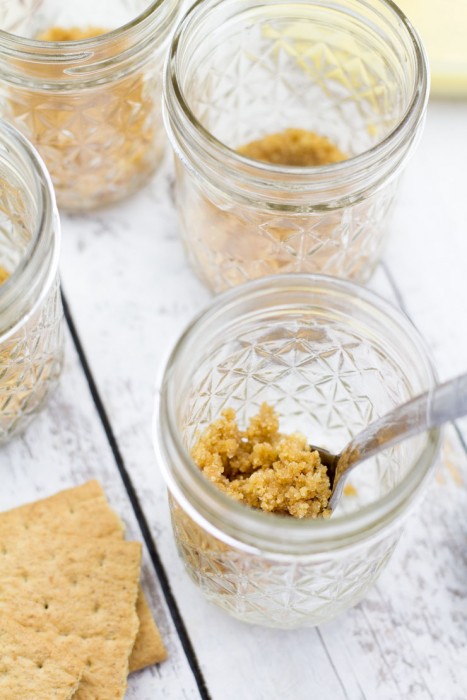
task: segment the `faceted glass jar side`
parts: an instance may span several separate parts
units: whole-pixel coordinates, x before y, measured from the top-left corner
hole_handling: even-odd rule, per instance
[[[191,518],[171,496],[170,503],[172,526],[178,551],[190,577],[207,599],[233,616],[247,623],[285,629],[303,626],[312,627],[329,621],[356,604],[364,597],[388,562],[402,533],[400,527],[356,552],[352,551],[339,556],[303,557],[280,561],[263,553],[257,554],[243,551],[214,537]]]
[[[152,3],[142,0],[95,3],[75,0],[64,5],[53,0],[40,0],[40,12],[31,13],[27,4],[18,3],[15,15],[7,13],[0,21],[6,45],[0,56],[2,75],[0,82],[0,114],[13,123],[37,148],[45,161],[53,181],[59,206],[68,211],[81,211],[103,206],[127,196],[141,187],[161,162],[166,144],[161,113],[162,74],[168,35],[174,21],[177,3],[173,0]],[[60,32],[50,32],[55,28],[87,31],[91,34],[82,39],[62,41]],[[93,32],[105,32],[94,37]]]
[[[20,326],[17,331],[4,342],[0,339],[0,443],[5,442],[25,429],[29,423],[44,407],[60,376],[63,367],[64,353],[63,311],[61,300],[58,274],[51,288],[37,311]]]
[[[282,275],[242,285],[218,298],[187,330],[173,352],[166,369],[156,413],[158,429],[156,441],[159,463],[169,487],[173,528],[177,546],[189,574],[208,599],[244,621],[283,628],[319,624],[335,616],[361,599],[389,560],[416,495],[422,493],[436,459],[439,431],[414,439],[386,451],[362,465],[351,475],[352,493],[345,496],[329,520],[296,519],[269,514],[243,506],[216,489],[191,461],[190,452],[198,434],[228,407],[236,409],[240,426],[266,401],[278,411],[282,432],[298,432],[309,436],[310,442],[335,452],[367,424],[400,403],[432,386],[435,378],[423,344],[405,317],[374,295],[352,284],[321,276]]]
[[[4,123],[0,121],[0,265],[3,281],[0,285],[0,444],[22,431],[44,406],[60,375],[63,365],[64,340],[62,307],[58,271],[58,261],[60,230],[51,183],[43,165],[29,144],[16,132]]]
[[[176,175],[176,200],[182,238],[188,260],[198,276],[212,292],[218,293],[243,282],[274,274],[301,273],[321,273],[361,282],[368,281],[380,259],[398,183],[393,180],[358,203],[327,212],[313,211],[305,213],[265,210],[260,207],[244,206],[232,200],[228,195],[204,186],[177,158],[175,163]]]
[[[363,282],[369,278],[380,256],[400,173],[421,132],[428,93],[427,63],[419,39],[401,13],[384,0],[368,5],[355,0],[341,0],[328,6],[318,1],[290,3],[229,0],[205,0],[192,8],[177,31],[168,60],[165,86],[166,126],[176,158],[176,196],[182,236],[192,266],[214,293],[249,280],[276,273],[323,273]],[[328,137],[348,158],[342,162],[313,167],[297,167],[258,162],[239,154],[237,150],[251,142],[290,129],[300,129]]]

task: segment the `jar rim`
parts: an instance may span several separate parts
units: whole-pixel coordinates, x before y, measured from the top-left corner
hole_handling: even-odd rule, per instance
[[[132,33],[136,29],[143,27],[154,18],[158,10],[165,6],[174,5],[173,0],[154,0],[142,12],[132,19],[116,28],[93,37],[76,40],[58,41],[48,41],[25,37],[0,29],[0,44],[13,45],[16,49],[20,48],[29,49],[43,49],[48,50],[48,54],[43,54],[43,60],[50,60],[50,52],[60,51],[61,54],[68,49],[73,50],[91,48],[96,47],[120,37],[123,35]],[[161,16],[161,22],[165,22],[167,15]],[[40,61],[41,55],[35,54],[35,59]]]
[[[32,315],[41,304],[55,280],[58,268],[60,251],[60,225],[53,186],[47,168],[34,146],[14,126],[0,118],[0,144],[3,140],[9,149],[14,152],[30,171],[34,173],[34,199],[37,206],[34,230],[29,243],[18,264],[4,284],[0,285],[0,343],[13,335],[24,320]]]
[[[299,519],[282,517],[251,508],[237,502],[210,483],[195,464],[183,443],[177,425],[175,405],[170,388],[171,378],[175,367],[193,333],[215,317],[220,316],[246,299],[258,298],[281,288],[327,289],[349,296],[382,314],[389,321],[396,324],[417,351],[429,384],[434,385],[437,379],[428,348],[419,333],[403,313],[377,294],[352,282],[318,274],[292,274],[267,277],[238,286],[218,296],[190,323],[176,343],[163,367],[159,391],[156,397],[153,430],[154,444],[160,468],[169,490],[192,519],[202,522],[202,526],[213,535],[241,549],[254,552],[265,552],[276,557],[309,554],[320,554],[358,545],[381,532],[389,529],[406,514],[432,470],[439,450],[441,433],[440,429],[429,430],[423,449],[400,483],[386,495],[353,513],[326,520]]]
[[[180,110],[183,122],[183,140],[188,138],[199,145],[213,162],[222,162],[223,171],[231,173],[241,168],[245,177],[269,181],[274,177],[293,178],[296,182],[316,180],[328,187],[335,185],[336,178],[362,180],[375,163],[384,162],[412,136],[423,118],[428,100],[429,74],[429,64],[423,44],[417,31],[401,9],[391,0],[376,0],[380,6],[389,9],[393,17],[402,23],[406,30],[408,40],[414,52],[416,68],[413,89],[406,111],[391,131],[380,141],[361,153],[339,162],[316,166],[290,166],[259,161],[241,154],[225,144],[204,127],[191,109],[184,95],[177,71],[178,52],[184,36],[188,39],[190,30],[203,15],[222,4],[226,0],[198,0],[186,14],[178,26],[174,35],[167,62],[164,80],[164,93],[168,134],[174,148],[178,150],[178,137],[181,131],[177,126],[176,107]],[[267,0],[261,3],[261,7],[278,4],[278,0]],[[375,11],[374,4],[370,6],[365,0],[360,0],[361,4]]]

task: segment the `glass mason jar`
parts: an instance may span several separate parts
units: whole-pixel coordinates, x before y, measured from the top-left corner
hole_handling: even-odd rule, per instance
[[[4,443],[12,436],[22,430],[43,406],[59,376],[63,365],[63,318],[58,275],[58,267],[60,232],[59,220],[50,178],[40,158],[30,144],[11,126],[0,120],[0,443]]]
[[[337,452],[358,431],[391,408],[434,385],[435,375],[422,340],[405,316],[373,293],[346,281],[319,275],[285,275],[266,278],[237,287],[218,298],[186,329],[169,358],[156,405],[155,441],[159,464],[170,492],[171,514],[176,543],[188,573],[208,599],[242,621],[284,628],[319,625],[360,601],[386,565],[400,537],[408,512],[430,481],[439,445],[438,429],[394,447],[358,467],[351,475],[352,495],[346,495],[329,520],[296,519],[254,510],[228,497],[210,482],[189,457],[197,434],[229,407],[235,408],[241,427],[265,400],[278,411],[282,432],[302,432],[313,443]]]
[[[153,172],[162,159],[165,141],[161,112],[162,71],[167,44],[177,13],[178,0],[69,0],[65,3],[60,0],[0,0],[0,114],[16,125],[37,148],[45,161],[53,181],[59,206],[65,210],[80,211],[96,208],[125,197],[140,187]]]
[[[175,155],[177,205],[184,243],[192,266],[214,293],[250,279],[276,273],[319,272],[363,282],[369,278],[379,258],[400,173],[421,134],[428,94],[428,71],[424,50],[411,24],[392,2],[347,0],[324,3],[319,0],[299,0],[293,3],[271,0],[201,0],[187,14],[175,34],[168,61],[165,85],[165,123]],[[349,159],[320,167],[298,167],[261,162],[240,154],[236,149],[266,136],[280,133],[290,128],[312,131],[331,140]]]

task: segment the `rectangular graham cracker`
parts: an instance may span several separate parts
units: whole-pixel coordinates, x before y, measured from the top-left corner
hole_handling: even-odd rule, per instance
[[[121,539],[124,535],[123,525],[120,519],[110,506],[100,483],[94,480],[81,485],[58,493],[50,497],[20,507],[0,515],[0,535],[2,530],[2,523],[17,524],[35,529],[42,526],[50,532],[60,531],[64,534],[73,534],[78,532],[86,537],[96,537]],[[165,660],[167,656],[159,631],[154,622],[151,611],[141,588],[138,595],[137,612],[140,619],[140,625],[129,663],[130,673]]]
[[[155,623],[150,609],[146,599],[140,588],[137,602],[136,611],[140,622],[140,626],[130,658],[129,664],[130,668],[130,672],[141,670],[156,663],[163,661],[167,658],[167,653],[158,629]]]
[[[110,537],[123,538],[123,524],[116,513],[111,509],[100,485],[97,481],[90,481],[81,486],[62,491],[50,497],[18,507],[12,510],[0,513],[0,527],[5,526],[13,527],[15,523],[26,527],[37,528],[41,526],[52,533],[57,532],[72,534],[81,534],[86,537]]]
[[[84,667],[84,661],[68,650],[54,632],[42,631],[23,626],[11,618],[3,616],[0,622],[0,699],[5,700],[31,700],[32,696],[36,700],[68,700],[76,695]]]
[[[123,697],[126,689],[130,655],[139,625],[136,608],[141,557],[141,544],[133,542],[48,533],[44,538],[44,531],[34,531],[25,527],[18,529],[18,523],[2,524],[0,531],[0,618],[11,617],[21,624],[34,629],[55,631],[65,651],[74,653],[85,662],[79,688],[74,696],[74,700],[116,700]]]

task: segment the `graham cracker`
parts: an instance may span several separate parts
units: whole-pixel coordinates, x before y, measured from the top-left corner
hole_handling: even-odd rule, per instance
[[[80,684],[74,698],[78,700],[115,700],[123,697],[126,689],[129,657],[134,644],[139,623],[136,613],[136,605],[142,546],[138,543],[98,538],[85,539],[80,536],[46,533],[41,527],[36,531],[23,527],[19,531],[17,522],[7,524],[0,519],[0,616],[13,618],[23,625],[39,630],[54,631],[59,637],[64,649],[73,652],[85,662]]]
[[[14,523],[27,527],[37,527],[41,526],[51,532],[58,532],[72,534],[81,534],[86,537],[123,537],[123,524],[117,514],[110,507],[100,484],[96,481],[90,481],[78,487],[65,490],[47,498],[30,503],[0,514],[0,533],[2,527],[9,523],[12,528]]]
[[[68,700],[75,696],[84,669],[84,661],[69,651],[53,631],[38,631],[34,628],[24,627],[10,617],[2,617],[0,624],[0,700],[7,700],[56,700]]]
[[[4,513],[0,514],[0,534],[7,525],[11,526],[27,527],[35,530],[40,527],[47,528],[48,532],[60,531],[64,534],[80,534],[86,537],[110,538],[121,539],[124,535],[123,523],[110,506],[99,481],[93,480],[82,485],[62,491],[52,496]],[[140,625],[129,663],[130,673],[167,659],[167,654],[143,591],[140,589],[138,594],[137,613],[140,619]]]
[[[167,653],[158,629],[155,623],[150,609],[146,599],[141,589],[140,589],[137,602],[136,610],[140,623],[140,627],[135,642],[129,662],[130,672],[134,672],[163,661],[167,658]]]

